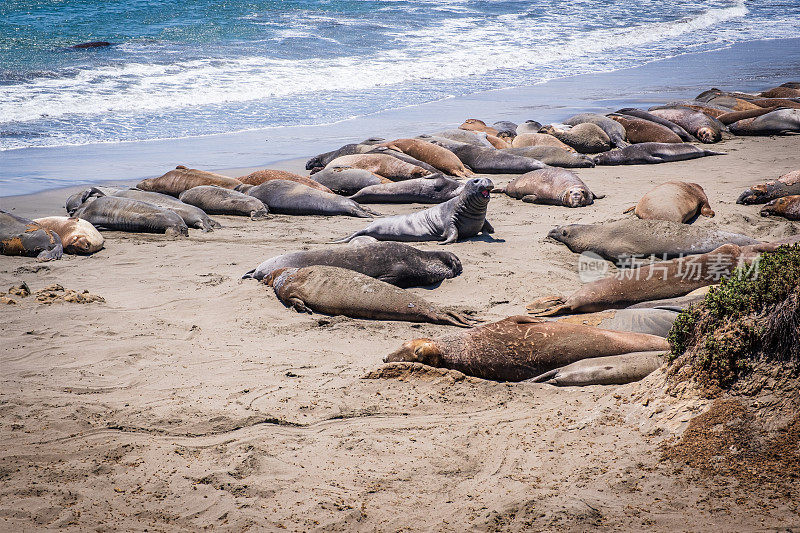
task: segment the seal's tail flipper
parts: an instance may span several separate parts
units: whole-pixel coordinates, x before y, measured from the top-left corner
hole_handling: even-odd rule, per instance
[[[351,241],[353,239],[361,234],[361,232],[357,232],[355,233],[342,239],[336,241],[332,241],[327,244],[336,244],[347,243]]]
[[[604,194],[597,194],[593,192],[592,195],[593,195],[593,199],[602,199],[606,197],[606,195]]]
[[[630,146],[630,145],[631,144],[626,141],[622,140],[615,142],[615,147],[620,148],[624,148]]]
[[[55,247],[49,250],[45,250],[39,253],[36,258],[38,262],[44,262],[48,261],[61,259],[63,255],[63,247],[61,244],[57,244]]]
[[[551,316],[560,314],[564,311],[570,310],[569,306],[565,305],[565,301],[564,298],[556,296],[549,296],[540,298],[526,306],[527,312],[535,316]]]
[[[255,279],[255,275],[254,275],[257,269],[252,269],[243,275],[241,279]]]
[[[440,320],[441,323],[460,327],[471,328],[481,322],[481,320],[470,317],[458,312],[452,311],[445,311]]]
[[[703,150],[705,155],[707,156],[720,155],[727,155],[727,152],[714,151],[710,150]]]
[[[537,383],[547,382],[553,378],[558,374],[559,369],[554,369],[527,380],[525,381]]]
[[[636,207],[636,205],[632,206],[623,211],[623,215],[624,214],[634,211]]]

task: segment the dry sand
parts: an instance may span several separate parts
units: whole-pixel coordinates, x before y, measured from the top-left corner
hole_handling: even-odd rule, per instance
[[[39,264],[30,258],[0,257],[0,291],[25,280],[34,291],[55,283],[102,296],[106,302],[44,304],[31,297],[0,307],[2,326],[0,404],[0,530],[8,531],[41,529],[191,531],[207,528],[223,530],[582,530],[748,530],[800,525],[797,502],[765,489],[737,487],[733,481],[689,476],[685,467],[662,459],[659,445],[682,432],[708,401],[664,396],[662,370],[635,385],[575,388],[487,382],[450,372],[424,371],[398,379],[364,379],[365,374],[380,368],[382,357],[408,339],[452,333],[449,327],[298,314],[285,308],[267,287],[239,276],[271,256],[298,249],[318,248],[367,224],[362,218],[273,216],[263,221],[215,216],[226,227],[207,234],[192,229],[188,239],[105,231],[106,248],[91,257],[66,256],[60,261]],[[488,321],[524,312],[525,303],[552,292],[568,294],[579,285],[575,254],[544,236],[555,224],[612,221],[653,186],[671,178],[695,181],[704,187],[718,216],[694,222],[768,239],[800,233],[797,223],[758,216],[759,206],[737,206],[734,201],[745,186],[800,168],[800,136],[777,138],[736,138],[717,145],[730,155],[662,165],[581,169],[577,172],[595,192],[608,194],[591,207],[575,209],[527,204],[496,194],[490,204],[488,217],[496,229],[495,240],[480,238],[447,246],[464,262],[464,273],[434,289],[411,289],[438,304],[472,310]],[[61,214],[68,189],[0,200],[0,208],[28,217]],[[374,206],[384,214],[406,213],[426,206]]]

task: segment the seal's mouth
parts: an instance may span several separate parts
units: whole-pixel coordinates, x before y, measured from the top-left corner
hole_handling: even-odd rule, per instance
[[[480,194],[485,198],[489,198],[490,196],[490,192],[491,188],[483,187],[481,187],[479,191]]]

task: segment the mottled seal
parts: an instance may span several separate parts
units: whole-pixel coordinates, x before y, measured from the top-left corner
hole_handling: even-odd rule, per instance
[[[457,370],[465,374],[481,378],[502,381],[520,381],[532,378],[550,370],[584,359],[639,351],[668,350],[668,344],[664,338],[644,334],[612,331],[588,326],[538,320],[523,316],[512,316],[500,321],[475,327],[462,333],[436,340],[421,338],[406,342],[397,350],[386,357],[384,362],[417,362],[432,366]]]
[[[69,212],[71,216],[87,220],[97,228],[130,232],[164,233],[168,235],[188,235],[188,228],[181,217],[173,211],[134,199],[111,196],[100,196],[89,198],[77,208]]]
[[[643,220],[636,218],[598,224],[573,224],[560,226],[550,231],[548,237],[564,244],[574,253],[592,252],[608,260],[632,267],[631,258],[647,258],[653,256],[664,258],[686,255],[708,253],[725,244],[731,243],[740,246],[755,244],[760,242],[745,235],[693,225],[689,226],[682,223],[660,220]]]
[[[465,184],[441,175],[433,176],[383,184],[372,185],[361,189],[349,198],[359,203],[415,203],[438,204],[449,200],[459,195]]]
[[[0,210],[0,254],[12,256],[24,256],[35,257],[40,261],[56,260],[61,258],[63,254],[62,242],[57,232],[46,228],[28,219]]]
[[[205,231],[210,231],[221,226],[218,222],[210,218],[204,210],[196,206],[184,202],[172,196],[160,193],[146,191],[142,191],[138,189],[126,189],[92,188],[88,196],[97,196],[97,190],[108,196],[128,198],[145,202],[155,205],[159,207],[172,210],[181,217],[187,226]]]
[[[615,121],[626,129],[628,142],[636,144],[647,142],[670,143],[682,143],[683,141],[675,132],[665,126],[647,120],[625,115],[610,115],[609,118]]]
[[[561,168],[549,167],[524,174],[511,181],[505,190],[506,194],[514,198],[518,198],[525,202],[564,206],[569,207],[580,207],[591,205],[595,199],[605,197],[595,195],[574,172]]]
[[[758,204],[767,202],[781,197],[800,194],[800,170],[796,170],[781,176],[776,180],[766,182],[762,184],[755,185],[744,191],[738,198],[736,203],[741,204]]]
[[[474,174],[465,168],[463,163],[454,153],[447,149],[423,140],[422,139],[398,139],[383,144],[382,146],[399,150],[430,165],[438,170],[450,175],[462,177],[468,177]]]
[[[468,166],[476,173],[497,174],[519,174],[543,168],[544,164],[537,160],[509,153],[505,150],[497,150],[493,148],[487,148],[469,144],[450,141],[445,147],[452,151],[464,164]],[[435,140],[433,142],[437,144],[441,141]]]
[[[777,135],[789,133],[796,133],[800,132],[800,109],[779,109],[757,117],[740,120],[729,125],[730,131],[737,135]]]
[[[585,122],[573,126],[569,129],[558,129],[552,125],[544,126],[540,132],[551,135],[573,148],[579,153],[590,154],[599,153],[611,149],[611,142],[607,134],[600,127],[593,123]]]
[[[326,192],[333,192],[329,188],[314,180],[288,171],[269,169],[264,169],[252,173],[242,177],[238,178],[242,183],[255,186],[260,185],[268,181],[279,179],[284,180],[292,181]]]
[[[563,142],[552,135],[545,133],[534,132],[536,133],[527,133],[519,134],[512,142],[512,147],[517,148],[533,146],[554,146],[570,152],[575,152],[574,148]]]
[[[660,367],[665,361],[664,355],[665,350],[658,351],[638,352],[618,355],[586,359],[546,372],[527,381],[543,383],[559,386],[621,385],[638,381],[646,377]]]
[[[658,308],[632,309],[623,308],[583,314],[549,318],[549,320],[586,325],[614,331],[621,331],[650,334],[666,338],[680,311]]]
[[[371,218],[372,214],[350,199],[308,187],[299,183],[283,180],[271,180],[250,189],[247,194],[256,198],[265,204],[271,213],[294,215],[341,215],[365,218]]]
[[[647,192],[636,205],[626,210],[626,213],[632,211],[639,219],[662,220],[677,222],[687,222],[693,220],[698,214],[708,217],[714,217],[714,212],[711,208],[707,197],[703,189],[699,184],[680,181],[668,181]]]
[[[636,144],[620,149],[611,150],[594,156],[594,161],[598,165],[655,164],[685,160],[714,155],[725,155],[725,152],[706,150],[690,144],[662,143],[654,143],[648,142]]]
[[[243,279],[251,278],[260,280],[277,270],[283,268],[300,268],[315,265],[333,266],[356,271],[384,282],[404,288],[431,285],[458,276],[462,271],[462,265],[458,257],[453,253],[440,251],[424,251],[405,244],[394,242],[369,242],[354,246],[327,248],[299,251],[281,255],[269,259],[244,275]]]
[[[530,146],[528,147],[508,148],[503,151],[512,154],[531,158],[537,160],[546,165],[567,168],[590,168],[595,166],[594,160],[589,156],[572,151],[568,151],[554,146]]]
[[[142,180],[135,187],[145,191],[158,192],[171,195],[176,197],[182,192],[191,188],[202,185],[215,185],[226,188],[233,189],[243,184],[237,179],[210,172],[193,169],[189,169],[184,166],[179,166],[175,169],[170,171],[159,177]]]
[[[348,242],[354,238],[363,235],[372,236],[379,240],[410,241],[440,241],[439,244],[447,244],[476,235],[480,232],[492,234],[494,230],[486,218],[486,210],[493,185],[491,180],[484,178],[474,178],[466,182],[459,196],[430,208],[405,215],[398,215],[377,220],[365,228],[336,243]]]
[[[330,169],[325,169],[313,175],[312,179],[320,183],[335,193],[345,195],[351,195],[356,193],[366,187],[386,183],[394,183],[390,180],[366,170],[353,168],[332,168]]]
[[[649,109],[650,113],[670,121],[679,125],[694,136],[703,143],[712,143],[719,142],[722,138],[722,131],[725,126],[715,119],[703,113],[690,108],[677,106],[678,107],[662,107]]]
[[[418,166],[407,163],[397,158],[384,154],[353,154],[355,155],[340,156],[330,162],[325,168],[357,168],[365,170],[394,181],[423,177],[430,172]]]
[[[668,128],[681,138],[685,142],[690,142],[695,141],[695,138],[680,126],[670,121],[640,109],[632,108],[623,108],[615,112],[615,114],[623,115],[650,121]]]
[[[790,196],[786,196],[772,200],[765,205],[760,211],[761,216],[776,215],[783,217],[789,220],[800,220],[800,195],[792,195]]]
[[[759,253],[731,244],[726,244],[709,253],[684,257],[649,264],[635,268],[620,270],[617,274],[586,284],[567,298],[553,296],[540,298],[527,306],[528,312],[538,316],[550,316],[601,311],[610,309],[626,307],[639,302],[682,296],[696,289],[719,282],[721,277],[730,275],[736,267],[751,263]]]
[[[73,217],[54,216],[35,219],[33,221],[41,226],[58,234],[61,240],[64,253],[88,255],[96,252],[103,248],[104,244],[104,239],[100,233],[92,224],[85,220]]]
[[[248,216],[252,219],[263,218],[268,214],[268,209],[260,200],[252,196],[238,191],[212,186],[198,186],[183,192],[179,197],[181,201],[197,207],[210,214],[231,215]]]
[[[628,145],[626,141],[626,128],[620,124],[603,115],[595,113],[583,113],[573,116],[564,121],[565,125],[576,126],[582,123],[591,123],[601,128],[606,134],[610,140],[612,146],[619,147],[624,147]]]
[[[342,315],[354,318],[424,322],[462,327],[470,327],[475,321],[459,313],[443,310],[406,290],[355,271],[331,266],[315,265],[310,267],[282,269],[273,272],[265,278],[265,283],[272,285],[276,295],[283,303],[299,312],[319,312],[331,315]]]
[[[471,131],[477,131],[489,134],[495,136],[497,136],[499,132],[498,130],[492,127],[487,126],[485,122],[481,120],[477,119],[468,119],[458,127],[461,129]]]

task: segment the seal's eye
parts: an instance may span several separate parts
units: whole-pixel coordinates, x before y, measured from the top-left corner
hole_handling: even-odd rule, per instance
[[[562,232],[561,233],[563,237],[566,237],[568,233],[567,230],[562,230]]]

